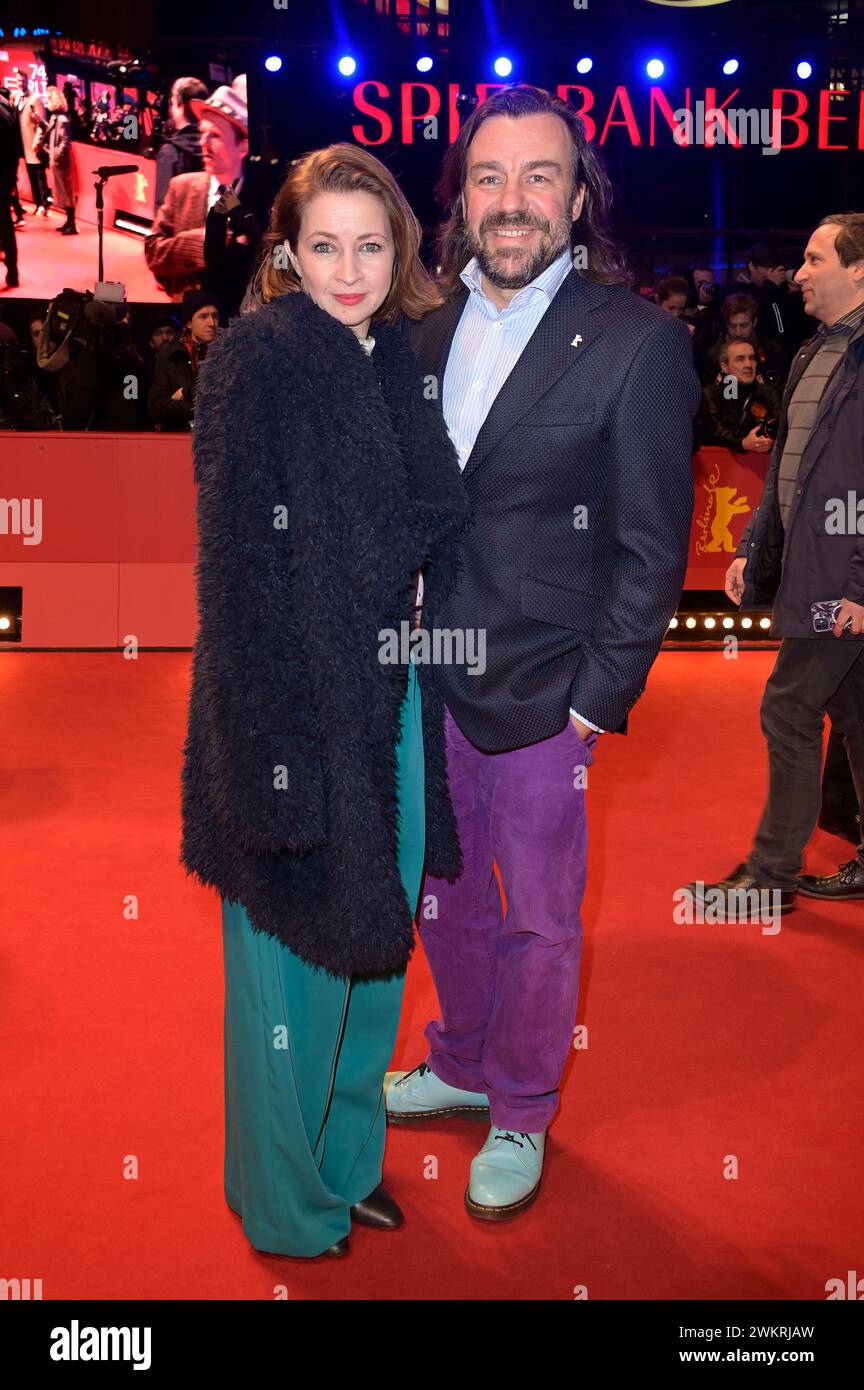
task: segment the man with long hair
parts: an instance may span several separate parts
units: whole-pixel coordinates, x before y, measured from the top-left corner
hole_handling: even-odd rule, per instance
[[[387,1116],[394,1122],[472,1112],[491,1115],[491,1131],[471,1166],[465,1201],[472,1216],[496,1220],[519,1214],[535,1197],[541,1180],[545,1134],[558,1104],[559,1086],[576,1019],[587,848],[585,788],[595,742],[603,729],[623,733],[678,602],[686,564],[693,495],[691,465],[692,419],[701,397],[686,326],[629,291],[627,273],[605,227],[612,189],[572,107],[538,88],[521,85],[498,92],[476,109],[445,158],[440,191],[449,214],[441,236],[441,279],[451,298],[412,329],[414,347],[438,390],[474,512],[460,584],[437,623],[456,634],[486,633],[485,669],[446,663],[436,668],[446,704],[448,774],[465,867],[456,882],[428,878],[418,925],[436,984],[442,1017],[428,1024],[428,1058],[411,1072],[390,1074],[386,1091]],[[506,915],[494,870],[496,863],[506,897]]]

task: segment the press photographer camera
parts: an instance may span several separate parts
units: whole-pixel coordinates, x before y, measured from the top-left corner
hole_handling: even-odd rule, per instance
[[[769,439],[773,442],[777,437],[779,420],[775,417],[766,419],[756,428],[756,433]]]
[[[123,285],[106,282],[97,284],[96,293],[65,288],[50,304],[37,351],[37,364],[44,370],[57,373],[59,407],[64,430],[132,431],[149,429],[146,407],[143,361],[133,345],[131,323]]]

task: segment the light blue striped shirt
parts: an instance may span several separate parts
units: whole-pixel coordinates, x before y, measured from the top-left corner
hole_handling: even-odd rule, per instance
[[[499,392],[573,265],[571,252],[568,248],[529,284],[520,289],[501,311],[482,289],[482,274],[476,258],[472,258],[460,275],[470,292],[455,332],[444,376],[442,406],[448,431],[458,454],[460,468],[464,469],[484,420]],[[598,727],[571,709],[579,721],[600,733]]]

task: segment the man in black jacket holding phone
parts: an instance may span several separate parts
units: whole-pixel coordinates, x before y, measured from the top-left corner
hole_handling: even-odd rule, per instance
[[[844,739],[860,804],[864,796],[864,493],[862,486],[862,441],[864,437],[864,212],[826,216],[813,232],[796,275],[807,311],[821,322],[816,334],[801,348],[793,364],[783,398],[778,434],[762,496],[727,575],[726,592],[737,604],[773,606],[773,632],[783,639],[762,700],[761,719],[769,750],[769,795],[749,857],[720,883],[690,885],[698,897],[711,891],[776,890],[781,912],[793,908],[797,892],[828,899],[864,898],[864,846],[832,876],[799,875],[803,853],[819,817],[824,714]],[[834,624],[824,621],[822,605],[839,602]],[[739,916],[750,914],[743,900],[735,898]]]

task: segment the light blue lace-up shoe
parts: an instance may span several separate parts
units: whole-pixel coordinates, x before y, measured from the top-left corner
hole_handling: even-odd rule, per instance
[[[396,1071],[387,1073],[384,1079],[385,1108],[388,1121],[396,1123],[412,1120],[433,1119],[457,1115],[469,1118],[489,1118],[489,1101],[486,1093],[463,1090],[453,1087],[439,1079],[425,1062],[409,1072]]]
[[[465,1194],[465,1205],[471,1215],[484,1220],[505,1220],[517,1215],[533,1202],[538,1193],[542,1174],[545,1145],[545,1133],[521,1133],[493,1126],[483,1147],[471,1163],[469,1184]]]

